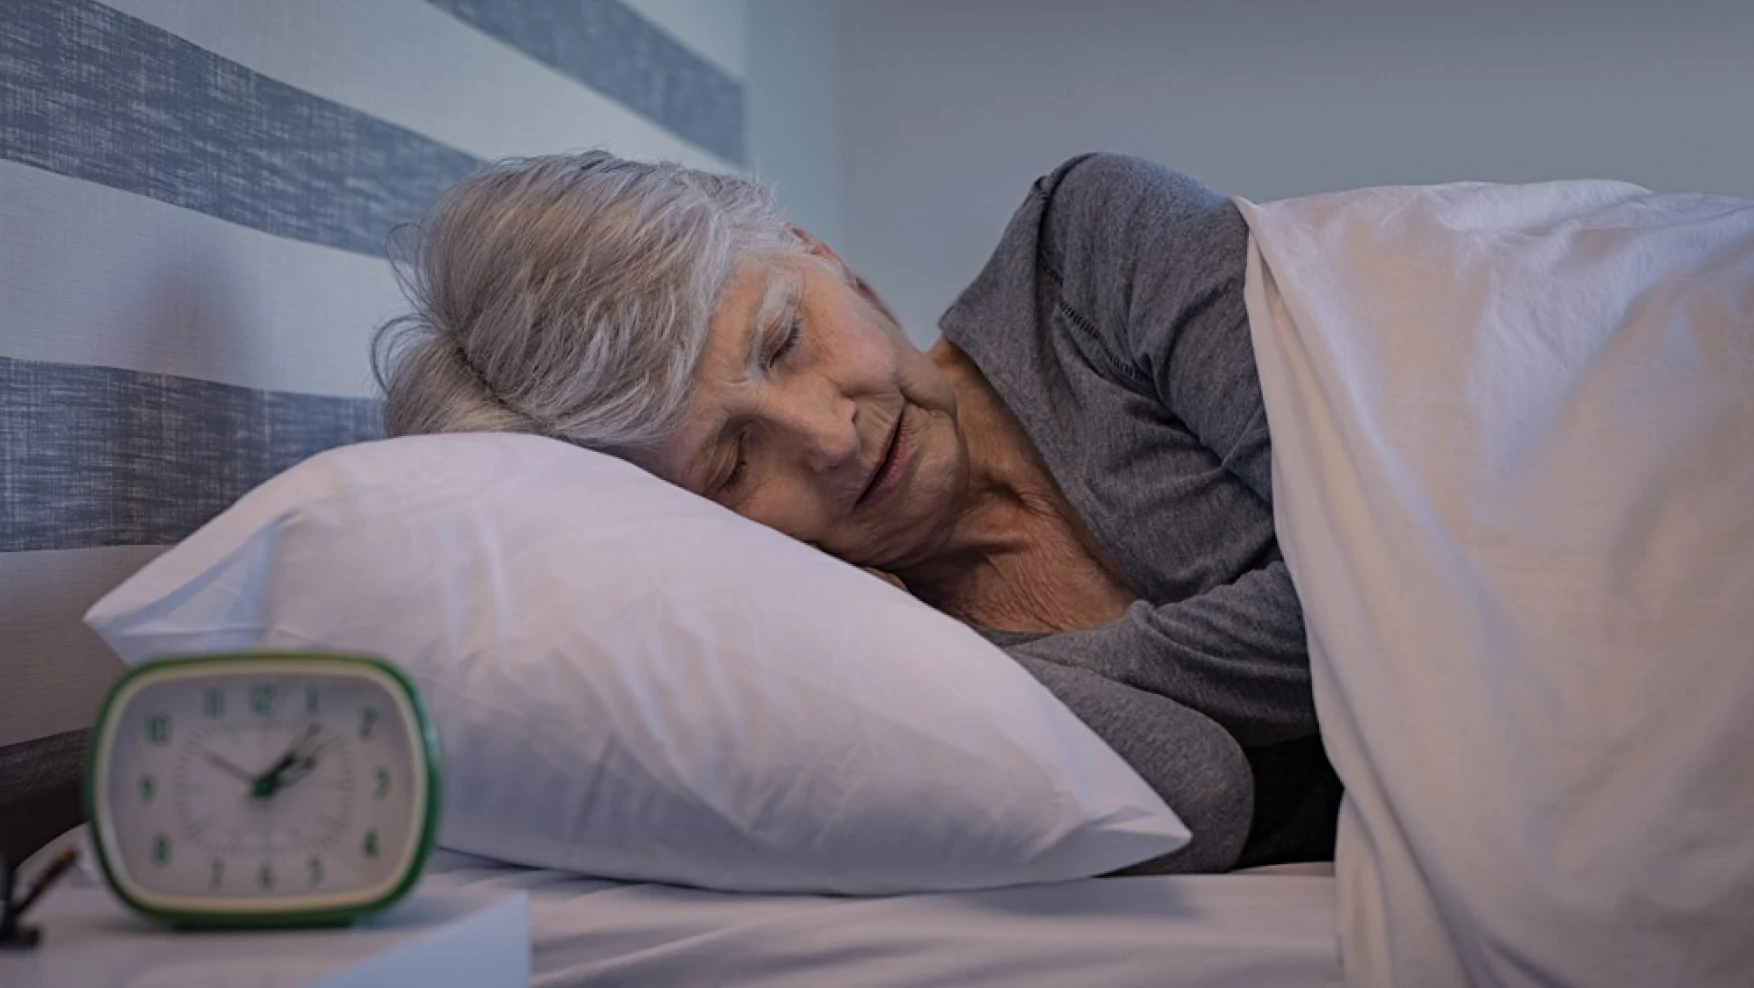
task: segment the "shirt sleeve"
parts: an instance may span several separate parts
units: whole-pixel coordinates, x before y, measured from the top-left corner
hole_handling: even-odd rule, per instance
[[[1122,874],[1221,872],[1234,867],[1251,832],[1255,794],[1251,766],[1238,743],[1213,721],[1166,698],[1101,677],[1089,671],[1013,653],[1013,657],[1140,775],[1189,828],[1192,840],[1178,851],[1126,869]]]
[[[1117,620],[1095,628],[1008,642],[1006,648],[1013,656],[1086,670],[1104,678],[1176,701],[1221,725],[1244,746],[1270,745],[1318,733],[1300,605],[1283,561],[1275,561],[1230,583],[1182,601],[1159,605],[1137,601]]]
[[[1196,180],[1154,162],[1116,154],[1090,154],[1070,160],[1037,182],[1031,194],[1040,198],[1039,258],[1057,287],[1056,300],[1087,358],[1122,384],[1160,403],[1261,499],[1271,504],[1270,444],[1243,296],[1249,229],[1235,204]]]
[[[979,281],[969,294],[987,308],[1029,294],[1029,304],[1054,306],[1059,345],[1073,347],[1075,358],[1116,384],[1163,408],[1264,504],[1271,506],[1271,447],[1243,298],[1248,230],[1235,204],[1193,179],[1153,162],[1111,153],[1073,158],[1036,182],[999,250],[1018,252],[989,266],[982,280],[1002,278],[1004,272],[1030,271],[1039,281],[1033,294]],[[1135,602],[1120,619],[1098,628],[1040,638],[1011,648],[1015,654],[1087,671],[1171,699],[1218,722],[1247,747],[1304,738],[1317,732],[1301,607],[1286,564],[1276,554],[1232,581],[1170,603]],[[1016,312],[1008,321],[1020,325],[1048,325]]]

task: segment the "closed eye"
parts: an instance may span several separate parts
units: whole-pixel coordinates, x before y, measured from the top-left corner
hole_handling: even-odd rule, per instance
[[[718,486],[715,494],[720,497],[735,492],[736,488],[741,485],[747,475],[746,432],[739,435],[737,441],[734,466],[730,472]]]
[[[768,355],[767,366],[771,367],[793,351],[801,341],[803,333],[801,321],[794,320],[788,332],[779,345]]]
[[[732,469],[720,483],[714,495],[720,497],[734,493],[745,481],[748,473],[748,458],[747,454],[748,432],[746,431],[737,438],[736,459]],[[803,331],[802,320],[794,318],[787,333],[775,348],[770,351],[765,358],[764,367],[770,369],[791,354],[802,341]]]

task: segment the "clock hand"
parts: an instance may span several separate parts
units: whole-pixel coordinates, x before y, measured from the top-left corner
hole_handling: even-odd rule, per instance
[[[210,751],[203,751],[204,758],[214,766],[248,783],[254,784],[256,777],[248,771]]]
[[[315,769],[315,759],[307,758],[294,763],[283,775],[279,781],[279,789],[284,790],[308,775]]]
[[[340,738],[331,734],[325,734],[320,724],[312,723],[295,747],[300,750],[301,759],[313,758],[318,754],[342,744]]]
[[[289,754],[284,756],[266,771],[252,780],[252,797],[258,799],[266,799],[272,796],[279,787],[281,775],[295,762],[293,756]]]
[[[253,780],[252,797],[259,799],[268,799],[282,786],[282,778],[287,771],[297,764],[301,756],[299,751],[311,737],[320,730],[320,726],[312,722],[307,729],[271,767]]]
[[[317,731],[308,732],[306,737],[316,741],[316,746],[302,753],[294,763],[285,770],[279,782],[279,788],[283,789],[313,772],[318,762],[318,756],[341,745],[340,738],[325,738]]]

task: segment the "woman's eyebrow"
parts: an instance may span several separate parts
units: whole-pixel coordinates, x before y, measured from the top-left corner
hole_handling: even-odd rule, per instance
[[[748,348],[744,365],[744,379],[753,378],[761,371],[766,350],[764,330],[796,306],[800,293],[801,280],[794,271],[773,271],[768,276],[762,297],[751,318],[748,330]]]
[[[751,309],[745,327],[747,352],[742,367],[742,382],[751,379],[760,372],[765,351],[763,330],[797,302],[797,279],[795,273],[771,269],[765,274],[761,297]],[[725,443],[732,417],[723,415],[703,443],[688,459],[688,471],[702,478],[698,487],[704,491],[709,489],[715,477],[714,461]]]

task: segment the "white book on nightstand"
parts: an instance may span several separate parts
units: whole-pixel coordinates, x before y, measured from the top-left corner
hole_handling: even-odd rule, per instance
[[[127,911],[106,888],[88,886],[52,889],[30,912],[25,922],[42,930],[42,942],[35,948],[0,951],[0,988],[382,988],[525,988],[531,977],[530,934],[527,897],[523,892],[465,894],[415,891],[396,906],[347,928],[248,932],[184,932],[156,924]]]

